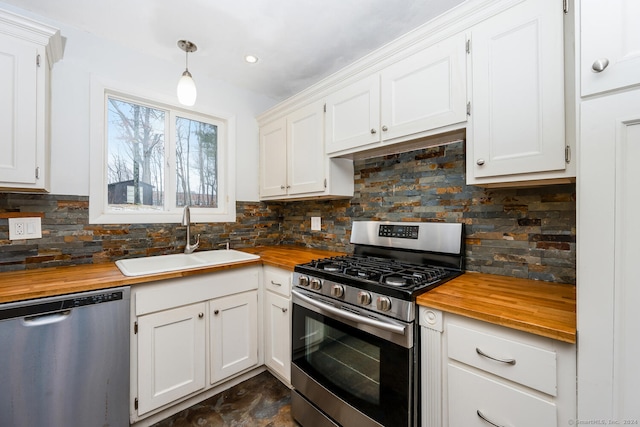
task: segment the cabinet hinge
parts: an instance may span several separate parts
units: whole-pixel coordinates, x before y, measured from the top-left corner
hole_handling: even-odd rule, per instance
[[[327,186],[327,180],[325,177],[324,182],[324,187],[326,190]]]
[[[565,14],[568,14],[569,12],[569,0],[563,0],[563,10]]]
[[[36,56],[36,66],[39,67],[41,66],[41,56],[42,55],[38,54]]]
[[[40,179],[40,169],[41,168],[37,167],[35,169],[35,176],[36,180]]]
[[[571,147],[567,145],[565,148],[565,161],[568,165],[571,161]]]
[[[139,403],[138,400],[137,396],[134,400],[134,409],[137,410],[138,410]]]
[[[325,102],[323,109],[324,113],[328,112],[327,111],[327,107]]]
[[[468,54],[470,53],[471,45],[471,41],[472,40],[468,39],[466,41],[466,53]]]
[[[134,323],[134,334],[137,334],[138,332],[138,323],[136,320]]]
[[[468,103],[467,101],[466,112],[467,116],[470,116],[471,114],[471,105],[470,100]]]

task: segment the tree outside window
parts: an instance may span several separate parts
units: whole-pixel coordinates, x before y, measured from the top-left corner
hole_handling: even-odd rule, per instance
[[[108,209],[114,211],[149,211],[168,210],[188,205],[212,208],[218,208],[219,173],[218,162],[218,124],[182,116],[174,112],[112,96],[107,96],[107,179]],[[175,167],[164,168],[171,161],[175,161]],[[169,178],[168,171],[172,170],[175,175]],[[172,149],[175,156],[168,155]],[[175,129],[174,134],[168,129]]]

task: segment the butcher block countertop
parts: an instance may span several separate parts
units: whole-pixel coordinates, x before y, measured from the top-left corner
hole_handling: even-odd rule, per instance
[[[570,343],[576,343],[576,287],[571,285],[479,273],[466,273],[461,276],[419,296],[416,302],[420,305],[488,322]]]
[[[342,253],[291,246],[273,246],[243,249],[239,250],[259,255],[262,259],[237,262],[223,266],[205,267],[142,276],[130,277],[123,275],[113,262],[72,266],[67,266],[0,273],[0,303],[32,299],[65,294],[137,284],[212,272],[251,265],[270,265],[292,271],[295,265],[308,262],[315,259],[338,255]]]
[[[335,256],[340,256],[345,255],[345,253],[293,246],[268,246],[264,247],[258,247],[241,249],[242,251],[254,254],[259,255],[265,265],[269,265],[292,271],[294,270],[295,265],[307,263],[313,260]]]
[[[418,297],[418,304],[559,340],[576,343],[576,299],[575,286],[477,273],[466,273],[461,276],[442,285]],[[268,265],[292,271],[297,264],[303,264],[315,259],[344,255],[343,253],[293,246],[266,246],[239,250],[259,255],[260,259],[233,263],[222,266],[206,267],[134,277],[124,276],[113,262],[0,273],[0,303],[4,303],[149,282],[182,277],[253,265]]]

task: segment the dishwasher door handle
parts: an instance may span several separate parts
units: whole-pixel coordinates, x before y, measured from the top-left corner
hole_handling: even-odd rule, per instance
[[[51,324],[61,322],[68,318],[71,314],[71,310],[64,310],[58,312],[48,313],[40,315],[30,316],[24,318],[24,324],[27,326],[39,326]]]

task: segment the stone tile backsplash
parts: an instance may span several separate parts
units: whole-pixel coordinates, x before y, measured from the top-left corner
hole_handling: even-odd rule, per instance
[[[228,240],[234,248],[262,245],[289,244],[350,252],[352,248],[349,242],[351,222],[355,220],[426,221],[461,222],[465,224],[466,270],[575,284],[576,240],[576,204],[574,184],[512,189],[486,189],[465,184],[464,143],[454,144],[406,153],[355,161],[355,196],[348,200],[315,200],[288,202],[237,202],[236,223],[198,224],[191,228],[194,234],[200,233],[203,249],[216,248]],[[43,239],[8,241],[8,219],[0,217],[0,271],[4,271],[115,260],[120,258],[180,252],[185,243],[185,229],[177,224],[88,225],[88,197],[76,196],[0,193],[0,213],[29,212],[42,216]],[[322,217],[322,231],[311,231],[309,219],[314,216]]]

